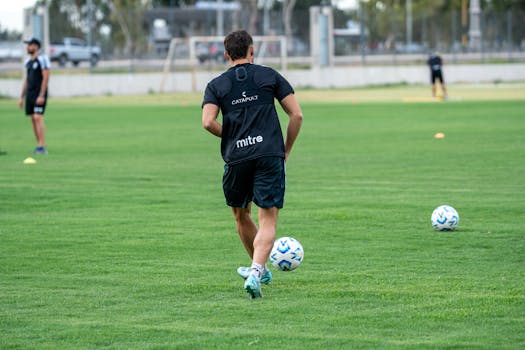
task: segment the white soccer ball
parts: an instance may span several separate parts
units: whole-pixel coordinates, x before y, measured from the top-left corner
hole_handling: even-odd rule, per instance
[[[448,205],[441,205],[434,210],[431,217],[431,223],[435,230],[440,231],[449,231],[454,230],[458,226],[459,222],[459,216],[456,210],[452,207]]]
[[[293,238],[289,237],[283,237],[276,240],[271,251],[270,256],[270,261],[273,266],[280,270],[285,271],[290,271],[296,269],[301,263],[303,259],[304,255],[304,251],[302,246],[300,242]]]

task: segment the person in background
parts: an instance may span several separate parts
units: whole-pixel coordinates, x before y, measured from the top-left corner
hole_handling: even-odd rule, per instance
[[[436,98],[436,81],[439,80],[443,94],[443,97],[446,98],[447,96],[447,92],[443,76],[442,68],[443,66],[443,61],[438,52],[434,52],[428,59],[427,63],[430,69],[431,76],[432,96]]]
[[[40,53],[41,43],[37,38],[32,38],[23,42],[27,45],[27,52],[30,56],[25,62],[25,76],[21,96],[18,105],[22,109],[25,101],[25,111],[26,115],[31,117],[34,134],[37,142],[37,146],[34,150],[34,154],[47,154],[45,142],[45,132],[44,115],[47,103],[48,88],[49,78],[50,62],[48,57]]]

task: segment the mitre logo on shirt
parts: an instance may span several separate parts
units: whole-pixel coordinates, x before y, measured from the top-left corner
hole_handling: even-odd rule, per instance
[[[241,95],[242,95],[242,97],[237,99],[232,100],[232,105],[236,105],[242,103],[250,102],[258,100],[258,95],[247,96],[246,91],[243,91]]]
[[[260,135],[252,137],[253,136],[249,136],[243,139],[240,139],[236,141],[236,148],[243,148],[245,147],[254,145],[258,143],[262,143],[264,140],[262,136]]]

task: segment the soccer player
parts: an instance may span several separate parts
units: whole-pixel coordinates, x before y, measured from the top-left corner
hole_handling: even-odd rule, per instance
[[[438,52],[431,54],[427,62],[429,66],[431,73],[432,95],[434,97],[436,97],[436,81],[439,80],[440,82],[444,97],[446,98],[447,96],[446,88],[444,80],[442,71],[443,61]]]
[[[244,288],[251,298],[262,298],[261,283],[267,284],[272,280],[272,276],[266,264],[276,236],[276,230],[279,209],[283,207],[285,188],[285,164],[300,130],[303,118],[302,111],[296,100],[292,86],[274,69],[254,64],[254,50],[252,37],[244,30],[229,33],[224,40],[225,56],[232,66],[228,70],[208,83],[204,94],[202,116],[203,127],[212,134],[221,138],[221,153],[225,162],[223,180],[223,189],[227,205],[231,207],[240,239],[252,261],[251,267],[241,267],[236,271],[245,279]],[[277,99],[289,117],[286,133],[286,140],[284,140],[274,100]],[[259,207],[258,214],[258,228],[251,215],[252,200]],[[220,110],[222,114],[222,125],[217,119]]]
[[[34,150],[34,154],[47,154],[45,143],[45,126],[43,118],[47,102],[50,62],[47,56],[40,53],[41,43],[37,38],[32,38],[23,42],[27,44],[27,52],[30,56],[25,62],[26,73],[23,85],[21,96],[18,105],[22,110],[25,97],[25,109],[26,115],[31,116],[33,129],[37,142],[37,146]]]

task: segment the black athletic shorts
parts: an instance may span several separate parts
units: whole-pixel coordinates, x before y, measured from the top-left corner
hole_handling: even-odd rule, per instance
[[[37,114],[44,115],[47,101],[47,93],[43,104],[39,105],[35,104],[38,97],[38,95],[33,94],[29,94],[26,96],[25,105],[25,109],[26,115],[31,116],[35,114]]]
[[[227,205],[231,207],[242,208],[246,208],[252,200],[260,208],[283,208],[285,189],[285,162],[283,157],[268,156],[270,157],[262,157],[231,165],[225,165],[223,179],[223,189]]]
[[[436,71],[431,71],[431,83],[434,84],[439,78],[440,83],[442,83],[443,85],[444,82],[441,69]]]

